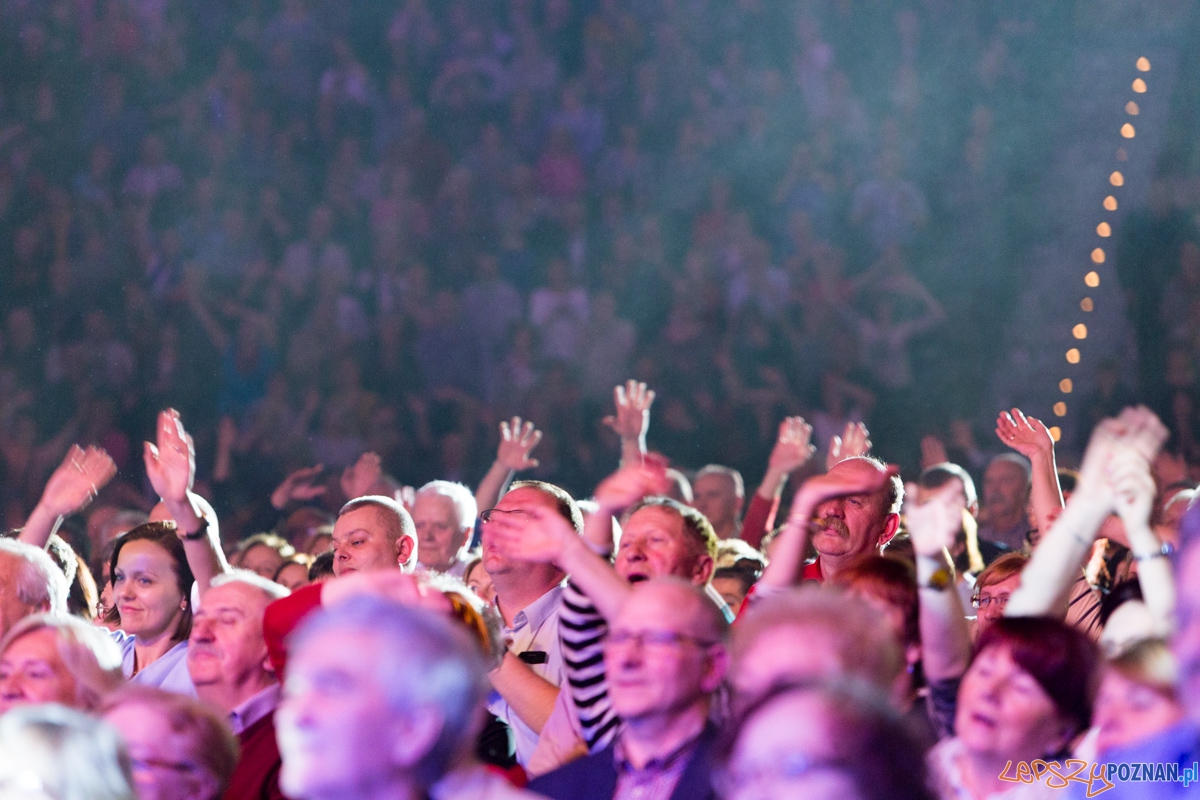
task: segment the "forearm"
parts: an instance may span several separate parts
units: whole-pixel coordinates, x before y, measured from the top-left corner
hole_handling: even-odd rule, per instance
[[[621,456],[620,467],[635,466],[639,466],[644,463],[644,459],[647,449],[644,436],[633,438],[621,437]]]
[[[941,590],[930,588],[930,580],[938,570],[946,568],[945,559],[920,555],[916,561],[919,592],[919,626],[922,645],[922,666],[927,679],[933,681],[957,678],[964,674],[970,661],[971,647],[969,631],[957,591],[952,583]]]
[[[50,537],[57,529],[62,518],[39,502],[26,521],[20,533],[18,539],[41,549],[45,548]]]
[[[494,462],[478,485],[475,495],[477,507],[480,511],[489,509],[495,506],[507,485],[512,479],[514,472],[498,462]]]
[[[488,674],[493,687],[504,699],[520,719],[539,735],[553,709],[559,689],[538,675],[516,656],[510,652],[505,654],[499,667]]]
[[[608,620],[613,618],[631,590],[629,583],[619,576],[609,562],[591,550],[583,540],[576,538],[567,544],[557,561],[561,569],[569,575],[572,583],[588,596],[602,617]]]
[[[1052,448],[1031,459],[1032,468],[1030,500],[1039,530],[1044,531],[1049,529],[1054,515],[1065,506],[1058,479],[1055,456]]]
[[[789,476],[787,472],[769,467],[757,490],[756,494],[764,499],[772,502],[780,495]]]
[[[774,554],[758,582],[760,586],[770,589],[782,589],[792,586],[800,574],[807,545],[809,532],[808,527],[816,505],[799,494],[794,502],[798,505],[793,510],[786,525],[775,544]]]
[[[205,521],[190,491],[185,501],[180,503],[164,501],[181,534],[185,537],[182,540],[188,565],[192,572],[201,598],[206,594],[213,578],[229,569],[219,542],[219,532],[214,521],[208,527],[207,534],[203,538],[192,540],[186,539],[187,535],[197,532],[205,525]]]
[[[1137,574],[1144,601],[1151,614],[1155,636],[1169,638],[1173,632],[1173,618],[1176,598],[1173,575],[1169,560],[1162,555],[1161,543],[1155,534],[1145,525],[1138,526],[1126,525],[1132,551],[1137,560]]]
[[[1021,573],[1021,585],[1013,594],[1005,612],[1007,616],[1063,615],[1070,587],[1084,560],[1089,554],[1097,532],[1108,512],[1108,503],[1081,496],[1077,494],[1039,544],[1029,562]]]

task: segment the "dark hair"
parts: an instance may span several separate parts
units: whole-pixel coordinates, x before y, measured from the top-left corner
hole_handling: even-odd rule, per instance
[[[1143,595],[1139,581],[1136,577],[1121,582],[1112,587],[1110,591],[1102,597],[1099,609],[1099,623],[1102,628],[1107,625],[1109,619],[1118,607],[1131,600],[1143,600]]]
[[[308,573],[308,579],[310,583],[316,582],[323,577],[334,575],[333,565],[334,561],[334,555],[332,550],[328,550],[314,557],[312,564],[309,568]]]
[[[863,681],[819,680],[779,683],[746,707],[725,730],[717,746],[716,755],[720,767],[714,777],[720,781],[742,731],[760,713],[777,701],[792,695],[813,694],[824,704],[830,730],[827,741],[832,751],[831,765],[851,780],[859,797],[895,800],[935,800],[928,786],[925,755],[928,743],[913,724],[898,713],[877,688]]]
[[[857,560],[837,573],[833,583],[848,587],[859,582],[867,583],[875,589],[874,593],[887,603],[901,610],[903,614],[904,628],[902,633],[904,645],[920,643],[918,595],[915,572],[908,563],[889,556],[869,555]]]
[[[571,523],[576,533],[581,534],[583,530],[583,518],[578,506],[570,494],[558,486],[540,480],[523,480],[514,482],[510,485],[509,492],[524,488],[531,488],[551,496],[556,502],[558,514]]]
[[[1063,467],[1057,468],[1057,477],[1061,491],[1064,493],[1069,493],[1074,491],[1078,483],[1079,477],[1079,472],[1075,470]]]
[[[172,637],[172,641],[185,641],[190,635],[193,612],[191,605],[191,587],[195,580],[187,560],[183,544],[176,532],[175,522],[170,521],[146,522],[134,528],[116,539],[110,562],[110,586],[114,582],[120,554],[125,545],[133,541],[148,541],[158,545],[171,557],[179,591],[186,603],[177,629]],[[116,602],[108,612],[105,621],[120,624],[120,618]]]
[[[1007,649],[1013,661],[1033,677],[1050,698],[1059,714],[1073,726],[1072,736],[1089,727],[1101,673],[1102,659],[1097,646],[1088,636],[1066,623],[1046,617],[1003,617],[982,632],[976,645],[975,658],[990,647],[1001,647]]]
[[[629,511],[629,516],[646,507],[656,507],[665,508],[675,512],[681,517],[685,531],[689,536],[694,554],[698,556],[706,554],[715,561],[719,541],[709,520],[699,510],[666,496],[646,497]]]
[[[937,489],[956,479],[962,483],[968,506],[972,505],[978,501],[977,491],[973,480],[967,471],[959,465],[948,462],[944,462],[927,467],[921,472],[917,481],[918,485],[924,489]]]

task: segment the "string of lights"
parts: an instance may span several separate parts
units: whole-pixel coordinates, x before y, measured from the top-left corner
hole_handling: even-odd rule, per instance
[[[1120,207],[1115,192],[1125,185],[1125,177],[1119,168],[1109,174],[1108,182],[1112,188],[1101,203],[1105,212],[1114,212]],[[1099,288],[1101,277],[1095,266],[1105,263],[1107,256],[1103,246],[1096,246],[1089,255],[1093,266],[1084,276],[1084,284],[1089,289]],[[1070,367],[1069,372],[1080,365],[1082,358],[1081,347],[1075,346],[1066,351],[1065,358]],[[1102,241],[1112,237],[1113,225],[1107,220],[1102,220],[1096,226],[1095,233]],[[1074,339],[1081,342],[1088,338],[1087,323],[1080,321],[1072,327],[1071,332]],[[1070,395],[1074,389],[1074,381],[1068,374],[1059,381],[1058,388],[1061,395]],[[1095,311],[1095,301],[1086,291],[1079,304],[1080,309],[1085,315]],[[1135,95],[1143,95],[1149,90],[1146,81],[1140,75],[1133,80],[1131,87]],[[1121,125],[1119,132],[1121,139],[1132,140],[1136,135],[1136,129],[1131,121]],[[1068,404],[1064,398],[1054,402],[1052,410],[1055,417],[1062,418],[1068,414]],[[1129,117],[1137,117],[1140,113],[1140,108],[1136,99],[1129,99],[1124,110]],[[1144,56],[1137,59],[1135,66],[1139,73],[1148,73],[1151,68],[1150,61]],[[1127,162],[1128,153],[1123,145],[1117,148],[1115,157],[1118,162]],[[1062,434],[1060,426],[1052,426],[1049,430],[1055,441],[1060,440]]]

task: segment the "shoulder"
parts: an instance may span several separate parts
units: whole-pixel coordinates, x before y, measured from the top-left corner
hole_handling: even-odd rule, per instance
[[[617,776],[613,751],[611,746],[595,754],[578,759],[531,781],[529,789],[533,792],[557,799],[572,800],[590,795],[610,797],[615,789]],[[605,794],[604,789],[605,784],[609,785],[609,791]],[[584,787],[592,789],[591,793],[582,791]]]

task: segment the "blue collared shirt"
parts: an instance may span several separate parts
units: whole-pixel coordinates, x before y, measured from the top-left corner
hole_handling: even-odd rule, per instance
[[[122,671],[124,676],[132,682],[155,687],[190,696],[196,696],[196,691],[188,670],[187,661],[188,643],[184,641],[177,643],[161,657],[134,674],[135,660],[135,643],[136,637],[119,630],[111,633],[122,654]]]

